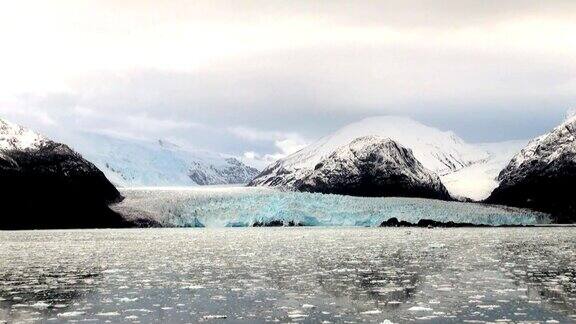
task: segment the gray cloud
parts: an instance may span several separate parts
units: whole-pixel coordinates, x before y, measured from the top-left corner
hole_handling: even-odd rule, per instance
[[[264,27],[277,17],[317,18],[322,29],[293,35],[283,44],[261,48],[247,39],[253,48],[236,55],[220,57],[192,69],[142,66],[129,69],[104,70],[76,75],[66,91],[42,93],[31,91],[0,107],[0,113],[56,136],[63,128],[70,132],[87,130],[141,138],[164,138],[196,147],[241,155],[247,152],[270,156],[319,137],[347,123],[372,115],[403,114],[443,129],[451,129],[469,141],[493,141],[533,137],[552,127],[562,119],[564,111],[574,105],[576,97],[576,45],[568,42],[575,19],[576,5],[575,1],[460,1],[297,1],[215,2],[193,5],[187,2],[159,8],[156,13],[159,23],[168,21],[171,14],[176,22],[210,21],[213,25],[265,21]],[[142,14],[146,21],[153,16],[147,9],[156,7],[152,2],[126,3],[127,16]],[[200,45],[182,43],[183,48]],[[171,56],[160,48],[159,55]],[[272,40],[264,37],[263,45]]]

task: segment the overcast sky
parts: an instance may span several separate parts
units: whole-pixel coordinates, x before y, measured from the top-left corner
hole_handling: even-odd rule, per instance
[[[576,1],[486,0],[393,1],[285,0],[242,1],[70,0],[4,1],[0,6],[0,115],[57,137],[60,131],[92,131],[121,136],[150,139],[163,138],[185,145],[262,159],[278,158],[341,126],[364,117],[389,114],[408,115],[424,123],[455,132],[469,142],[480,142],[530,138],[560,123],[566,110],[576,106]]]

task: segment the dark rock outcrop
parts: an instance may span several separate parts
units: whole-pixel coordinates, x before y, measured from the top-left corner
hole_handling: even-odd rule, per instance
[[[576,222],[576,196],[573,190],[576,180],[576,117],[571,117],[551,132],[532,141],[519,154],[515,156],[505,169],[498,175],[499,185],[490,195],[486,202],[496,204],[527,208],[548,213],[559,223],[571,223]]]
[[[66,145],[54,142],[21,127],[0,120],[0,229],[35,229],[70,228],[125,227],[134,225],[112,210],[107,205],[123,200],[120,193],[93,164],[85,160]]]
[[[258,221],[253,223],[251,227],[294,227],[305,226],[299,222],[297,222],[293,220],[288,221],[278,220],[272,220],[268,221],[264,221],[266,222]]]
[[[503,225],[493,226],[482,224],[477,224],[461,222],[454,222],[452,221],[444,222],[427,219],[420,219],[417,223],[413,223],[405,221],[399,221],[397,218],[394,217],[382,222],[379,227],[417,227],[432,228],[436,227],[445,228],[470,227],[525,227],[529,225]]]
[[[359,138],[340,148],[316,165],[314,169],[307,176],[302,179],[295,181],[294,186],[296,190],[300,191],[372,197],[384,197],[388,196],[432,198],[449,200],[450,196],[437,175],[423,167],[421,163],[415,158],[410,150],[405,148],[393,140],[385,139],[375,136],[368,136]]]

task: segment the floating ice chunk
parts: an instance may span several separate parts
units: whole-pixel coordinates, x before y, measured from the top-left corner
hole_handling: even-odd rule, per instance
[[[122,271],[119,269],[108,269],[101,272],[104,274],[114,274]]]
[[[493,309],[498,308],[501,306],[497,305],[477,305],[478,308],[485,309]]]
[[[206,287],[199,285],[189,285],[187,286],[182,287],[182,289],[195,290],[202,289]]]
[[[85,314],[85,312],[81,311],[72,311],[68,312],[65,312],[57,314],[57,317],[65,318],[74,317],[80,316]]]
[[[375,315],[383,313],[379,310],[375,309],[376,310],[372,310],[361,312],[361,314],[368,315]]]
[[[433,309],[431,308],[420,306],[414,306],[410,308],[409,307],[408,311],[420,312],[421,311],[433,311]]]
[[[44,309],[50,307],[50,304],[47,303],[42,301],[39,301],[35,303],[29,306],[31,307],[40,309]]]
[[[120,313],[113,311],[115,312],[105,312],[97,313],[96,316],[101,316],[105,317],[108,316],[112,317],[113,316],[119,316],[120,314]]]

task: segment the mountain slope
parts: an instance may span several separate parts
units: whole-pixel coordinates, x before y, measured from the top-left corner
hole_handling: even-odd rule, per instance
[[[109,204],[121,201],[122,197],[116,189],[96,167],[64,144],[57,143],[23,127],[0,120],[0,195],[1,203],[0,229],[114,227],[123,227],[131,225],[108,208]]]
[[[521,207],[526,207],[541,211],[548,212],[555,216],[559,222],[576,222],[576,197],[573,192],[573,188],[576,181],[576,116],[572,116],[549,133],[537,138],[532,141],[516,155],[498,176],[500,183],[487,200],[487,202]]]
[[[485,200],[498,185],[498,176],[500,172],[521,149],[527,144],[528,140],[515,140],[504,142],[475,144],[478,148],[487,152],[488,158],[453,172],[441,176],[441,180],[451,194],[455,197],[469,198],[476,201]]]
[[[244,164],[232,156],[206,151],[192,151],[163,140],[151,142],[141,140],[121,138],[91,133],[85,133],[74,136],[70,141],[76,149],[96,164],[112,182],[119,186],[127,187],[150,186],[187,186],[225,184],[248,183],[259,171]]]
[[[350,143],[339,148],[333,153],[319,162],[309,174],[294,183],[294,188],[299,191],[317,192],[358,196],[370,196],[383,197],[387,196],[450,199],[449,195],[437,176],[424,168],[414,157],[411,151],[405,148],[394,141],[376,136],[366,136],[355,139]]]
[[[337,148],[347,144],[359,137],[374,135],[391,139],[403,146],[411,149],[416,159],[426,168],[440,175],[448,174],[465,167],[485,160],[490,156],[484,151],[466,143],[454,134],[450,132],[445,132],[426,126],[406,117],[385,116],[368,118],[344,127],[334,133],[323,138],[303,149],[269,166],[249,184],[256,186],[267,186],[291,188],[296,180],[301,179],[322,160],[334,152]]]

